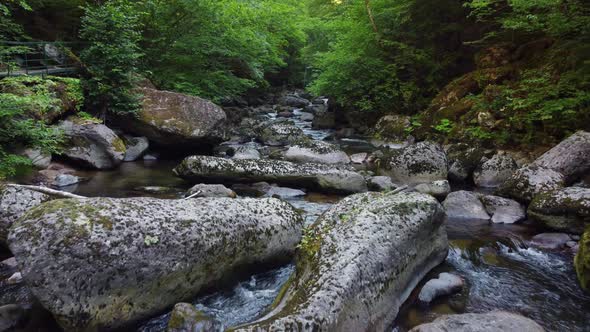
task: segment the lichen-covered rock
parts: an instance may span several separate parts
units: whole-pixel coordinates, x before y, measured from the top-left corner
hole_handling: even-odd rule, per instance
[[[579,131],[564,140],[533,162],[534,165],[551,169],[560,173],[565,176],[566,183],[570,184],[574,182],[579,178],[590,171],[590,132]]]
[[[84,120],[76,117],[71,117],[66,120],[61,122],[58,127],[62,130],[66,138],[66,142],[65,147],[62,152],[63,156],[83,166],[99,169],[111,169],[116,167],[121,164],[125,156],[126,148],[123,140],[116,135],[111,129],[102,124]]]
[[[480,163],[485,154],[484,150],[478,147],[473,147],[470,145],[463,143],[459,143],[450,146],[447,151],[448,161],[450,166],[449,171],[449,179],[453,181],[462,182],[467,181],[471,176],[473,172]]]
[[[588,228],[583,235],[579,243],[579,249],[575,257],[574,263],[579,282],[582,288],[587,291],[590,291],[590,228]]]
[[[590,225],[590,189],[578,187],[569,187],[536,195],[529,206],[528,211],[529,217],[541,223],[545,226],[556,230],[579,234],[583,232],[587,225]]]
[[[124,161],[128,162],[137,160],[141,158],[147,151],[149,147],[149,142],[147,137],[125,137],[126,152],[125,154]]]
[[[486,211],[485,207],[480,200],[478,194],[470,191],[457,191],[449,194],[443,203],[448,219],[463,220],[490,220],[491,218]]]
[[[161,146],[183,149],[200,145],[209,145],[219,143],[224,140],[225,132],[226,115],[222,108],[207,100],[198,97],[148,88],[141,88],[137,91],[143,96],[142,105],[136,116],[132,116],[122,119],[126,129],[138,135],[147,137],[151,141]]]
[[[512,331],[533,332],[544,332],[545,330],[538,324],[534,321],[523,316],[507,312],[498,311],[481,314],[477,314],[473,313],[443,316],[438,318],[431,323],[423,324],[414,328],[409,332],[502,332]]]
[[[506,154],[496,154],[490,159],[483,161],[476,169],[473,174],[473,179],[475,184],[480,187],[499,187],[519,168],[513,158]]]
[[[192,156],[186,158],[174,170],[174,174],[190,181],[196,181],[220,183],[229,182],[271,182],[283,185],[291,185],[304,188],[317,189],[325,191],[351,193],[367,191],[366,183],[363,176],[347,168],[339,166],[313,163],[297,164],[285,161],[273,160],[235,160],[205,156]]]
[[[397,142],[403,142],[407,140],[409,135],[409,131],[407,130],[411,128],[410,116],[398,115],[392,114],[394,115],[387,115],[380,118],[375,126],[374,130],[374,134],[376,138]]]
[[[486,211],[491,217],[492,223],[498,223],[511,224],[526,219],[526,210],[524,206],[516,201],[497,196],[489,195],[479,197],[485,207]]]
[[[259,151],[256,149],[252,147],[246,146],[240,146],[236,148],[235,148],[233,152],[234,152],[231,158],[234,159],[240,160],[249,159],[261,159],[261,155]]]
[[[222,327],[220,323],[195,308],[195,306],[189,303],[177,303],[171,313],[166,332],[216,332],[220,331]]]
[[[440,145],[432,142],[420,142],[404,148],[392,151],[387,163],[386,168],[394,182],[399,183],[417,184],[422,183],[427,183],[439,180],[447,180],[448,168],[446,154]]]
[[[435,181],[431,183],[424,183],[417,185],[414,189],[418,192],[431,195],[435,197],[440,200],[445,199],[451,191],[451,186],[447,180],[438,180],[440,181]]]
[[[193,197],[222,197],[235,198],[237,197],[236,193],[232,190],[220,184],[197,184],[189,189],[186,194],[187,197],[191,196],[197,193],[200,193]]]
[[[83,179],[77,176],[70,174],[58,174],[52,183],[52,186],[59,188],[70,186],[78,183],[82,181]]]
[[[367,182],[368,186],[369,189],[373,191],[386,191],[391,190],[396,188],[396,185],[392,182],[390,177],[386,176],[372,176],[374,177],[369,178]]]
[[[6,186],[2,186],[0,183],[0,244],[5,245],[9,230],[13,223],[32,208],[52,199],[50,196],[39,192],[20,187]]]
[[[32,209],[12,226],[9,237],[9,246],[20,266],[24,279],[34,295],[66,331],[91,331],[116,329],[152,316],[181,301],[193,298],[202,290],[244,266],[288,258],[293,252],[300,239],[303,220],[291,205],[276,199],[252,199],[204,198],[185,200],[162,200],[146,197],[121,199],[99,198],[76,200],[54,200]]]
[[[314,140],[303,140],[292,146],[290,146],[284,154],[284,159],[290,161],[298,163],[312,163],[335,164],[346,164],[350,163],[350,159],[348,155],[333,144],[327,142]]]
[[[500,186],[497,192],[500,196],[512,198],[523,203],[529,203],[537,194],[552,191],[565,187],[565,180],[563,175],[553,170],[533,165],[529,165],[519,169],[507,180]]]
[[[443,222],[444,213],[439,203],[431,196],[418,193],[366,193],[347,197],[326,212],[306,232],[297,257],[295,273],[284,287],[277,299],[271,312],[257,321],[234,329],[238,331],[384,331],[389,328],[396,317],[400,307],[427,272],[445,260],[448,248],[447,237]]]
[[[259,140],[266,145],[273,146],[280,146],[289,145],[297,142],[306,138],[306,137],[301,129],[290,123],[286,122],[277,122],[266,125],[260,132]]]
[[[418,297],[419,301],[423,303],[428,304],[438,297],[448,295],[455,293],[459,291],[463,288],[464,284],[464,280],[460,277],[456,275],[449,273],[440,273],[438,278],[432,279],[427,282],[423,287],[420,292]]]

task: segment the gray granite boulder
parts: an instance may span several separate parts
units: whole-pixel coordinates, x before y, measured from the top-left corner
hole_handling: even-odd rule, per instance
[[[479,197],[485,207],[486,211],[491,217],[492,223],[499,223],[510,224],[524,220],[526,217],[526,210],[524,206],[516,201],[497,196],[489,195]]]
[[[66,120],[61,122],[58,127],[63,131],[65,138],[65,146],[61,153],[64,157],[85,167],[100,169],[111,169],[116,167],[121,164],[125,156],[126,150],[123,140],[116,135],[111,129],[102,124],[84,120],[76,117],[71,117]]]
[[[523,316],[507,312],[500,311],[488,312],[490,313],[477,314],[473,313],[443,316],[438,318],[431,323],[422,324],[410,330],[410,332],[503,332],[522,332],[544,332],[545,330],[538,324],[534,321]]]
[[[391,326],[401,306],[417,284],[429,270],[443,262],[447,254],[448,244],[443,220],[444,212],[439,203],[431,196],[418,193],[365,193],[347,197],[327,211],[306,231],[297,256],[295,273],[284,287],[268,314],[254,322],[235,328],[236,331],[384,331]]]
[[[233,160],[215,157],[203,156],[192,156],[186,158],[174,170],[175,174],[187,180],[213,183],[236,182],[254,183],[263,181],[276,183],[280,185],[290,185],[303,188],[316,189],[324,191],[348,193],[362,192],[367,190],[366,183],[364,177],[348,168],[332,165],[308,163],[300,164],[277,160]]]
[[[565,187],[565,179],[562,174],[553,170],[533,165],[529,165],[517,170],[512,176],[501,185],[496,193],[500,196],[512,198],[523,203],[528,203],[538,194],[551,191]]]
[[[71,174],[58,174],[52,183],[52,186],[59,188],[65,187],[77,184],[78,183],[83,181],[83,179],[75,175]]]
[[[451,186],[447,180],[439,180],[431,183],[426,183],[418,184],[414,189],[419,192],[431,195],[441,200],[446,198],[451,191]]]
[[[283,146],[293,144],[297,142],[306,138],[302,130],[291,123],[287,122],[277,122],[264,125],[264,128],[260,129],[260,133],[258,138],[263,144],[271,146]]]
[[[126,151],[124,159],[125,162],[135,161],[141,158],[147,151],[149,147],[149,143],[148,138],[144,137],[131,137],[127,136],[129,137],[125,137]]]
[[[31,190],[20,187],[4,186],[0,184],[0,244],[5,245],[9,230],[13,223],[25,214],[28,210],[52,199],[51,196]]]
[[[486,211],[486,210],[480,199],[478,194],[470,191],[457,191],[449,194],[443,203],[447,216],[450,220],[490,220],[491,218]]]
[[[301,140],[301,141],[289,147],[284,153],[283,158],[286,160],[298,163],[312,163],[335,164],[347,164],[351,162],[349,156],[335,145],[327,142],[314,140]]]
[[[572,183],[582,176],[590,172],[590,132],[578,131],[545,153],[532,163],[535,165],[554,170],[564,175],[565,179],[568,184]]]
[[[409,184],[429,183],[434,181],[447,179],[448,169],[446,154],[440,145],[430,142],[420,142],[404,148],[392,151],[385,166],[386,170],[389,174],[394,182],[398,183]]]
[[[236,193],[232,190],[220,184],[197,184],[189,189],[186,194],[186,198],[198,192],[199,194],[193,197],[218,197],[235,198],[237,197]]]
[[[538,222],[551,229],[578,234],[582,234],[587,226],[590,225],[590,189],[578,187],[569,187],[536,195],[529,206],[528,211],[530,218]]]
[[[31,210],[11,227],[8,242],[24,278],[32,293],[66,331],[92,331],[117,329],[153,316],[179,302],[191,299],[204,289],[245,267],[289,258],[300,240],[303,220],[291,205],[273,198],[261,199],[202,198],[186,200],[163,200],[143,197],[121,199],[99,198],[59,200],[50,201]]]
[[[504,183],[518,168],[517,164],[512,157],[506,154],[500,154],[498,153],[490,159],[484,159],[480,165],[474,170],[473,177],[474,183],[479,187],[498,187]]]

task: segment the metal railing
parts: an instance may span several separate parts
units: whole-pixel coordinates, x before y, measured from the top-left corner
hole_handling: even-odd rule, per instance
[[[75,43],[57,42],[26,42],[0,41],[0,77],[18,76],[25,75],[66,75],[78,72],[78,63],[71,50]]]

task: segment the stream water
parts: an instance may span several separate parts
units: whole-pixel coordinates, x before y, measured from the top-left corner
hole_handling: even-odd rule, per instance
[[[590,331],[590,296],[583,293],[578,286],[573,268],[573,254],[569,252],[554,252],[540,251],[527,246],[527,241],[539,231],[531,225],[492,225],[475,221],[447,222],[447,229],[451,246],[446,262],[432,271],[412,294],[402,309],[391,330],[398,332],[404,332],[421,323],[429,321],[443,314],[500,310],[517,312],[534,319],[549,331]],[[212,293],[204,294],[193,301],[197,308],[219,320],[224,326],[228,327],[254,320],[265,312],[295,268],[291,264],[256,274],[232,286],[221,288]],[[91,180],[69,189],[74,192],[89,196],[125,197],[143,195],[170,198],[179,197],[190,185],[175,177],[171,171],[178,161],[141,162],[125,163],[120,169],[109,172],[93,172],[88,174]],[[451,271],[465,278],[466,286],[460,293],[439,299],[426,308],[416,304],[417,292],[425,281],[443,271]],[[342,197],[309,192],[305,197],[288,200],[296,207],[304,211],[306,223],[310,224]],[[335,141],[348,153],[375,150],[367,141],[354,139]],[[164,332],[169,317],[168,313],[147,321],[137,330],[145,332]],[[300,111],[296,111],[295,123],[314,139],[323,139],[331,135],[331,130],[312,130],[311,123],[297,119]],[[171,189],[164,192],[149,192],[151,187],[166,187]]]

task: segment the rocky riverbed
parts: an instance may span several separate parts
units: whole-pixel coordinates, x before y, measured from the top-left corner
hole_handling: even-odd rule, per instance
[[[129,133],[72,118],[58,124],[67,129],[70,145],[66,153],[18,182],[45,185],[89,198],[70,198],[25,187],[3,186],[0,195],[0,233],[7,261],[1,263],[0,300],[0,325],[27,331],[90,331],[120,329],[146,331],[282,330],[371,331],[439,331],[455,324],[474,324],[473,330],[487,331],[484,327],[526,326],[531,329],[586,331],[588,321],[590,266],[588,252],[590,191],[587,179],[590,169],[590,133],[579,132],[536,159],[522,159],[518,153],[479,148],[462,144],[445,146],[432,142],[413,142],[412,138],[397,134],[395,140],[375,142],[355,134],[351,128],[338,128],[327,98],[306,99],[300,93],[282,93],[256,105],[220,107],[202,99],[150,90],[139,118],[126,120],[135,131]],[[485,316],[444,316],[430,325],[416,327],[445,315],[490,312]]]

